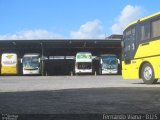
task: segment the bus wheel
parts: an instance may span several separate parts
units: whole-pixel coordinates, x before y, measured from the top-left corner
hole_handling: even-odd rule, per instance
[[[153,68],[151,64],[147,63],[145,63],[142,68],[141,71],[141,78],[142,78],[144,83],[147,84],[153,84],[157,83],[157,80],[159,79],[155,79],[155,76]]]

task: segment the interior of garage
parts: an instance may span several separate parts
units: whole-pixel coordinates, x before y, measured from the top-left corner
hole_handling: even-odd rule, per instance
[[[43,64],[42,71],[42,75],[71,75],[74,71],[74,65],[75,61],[74,56],[75,56],[77,52],[91,52],[93,56],[98,56],[102,54],[116,54],[120,60],[121,58],[121,38],[117,39],[111,38],[107,39],[90,39],[84,40],[86,39],[80,40],[79,39],[73,40],[24,40],[4,40],[6,41],[1,40],[0,43],[0,55],[3,53],[17,53],[17,54],[19,58],[19,67],[21,72],[21,65],[20,60],[23,56],[24,54],[29,53],[37,53],[41,54],[42,58],[42,66]],[[119,71],[121,71],[121,65],[119,65]]]

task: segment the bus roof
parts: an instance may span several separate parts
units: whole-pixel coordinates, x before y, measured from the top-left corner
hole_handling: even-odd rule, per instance
[[[99,56],[116,56],[118,55],[112,54],[102,54]]]
[[[156,16],[160,15],[160,12],[156,12],[158,13],[155,13],[146,17],[140,19],[132,22],[127,25],[125,29],[125,30],[129,27],[137,23],[138,21],[141,22]]]
[[[38,53],[28,53],[23,55],[25,56],[23,57],[27,57],[30,56],[28,57],[35,56],[40,56],[40,54]]]
[[[91,52],[78,52],[77,55],[80,54],[91,54]]]
[[[17,54],[15,53],[2,53],[2,56],[10,55],[14,55],[17,56]]]

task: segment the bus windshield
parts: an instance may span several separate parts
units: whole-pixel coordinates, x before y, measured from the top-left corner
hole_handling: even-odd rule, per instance
[[[13,66],[15,66],[17,63],[17,56],[14,54],[3,54],[2,56],[2,60],[1,61],[2,65]]]
[[[103,56],[102,59],[102,67],[106,69],[116,69],[117,67],[117,61],[116,56]]]
[[[24,57],[23,60],[23,66],[29,69],[30,68],[31,69],[35,69],[39,67],[39,57]]]

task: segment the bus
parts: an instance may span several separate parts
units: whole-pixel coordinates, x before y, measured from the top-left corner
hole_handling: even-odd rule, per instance
[[[123,33],[122,50],[122,77],[125,79],[142,79],[145,84],[153,84],[157,82],[157,81],[160,77],[160,12],[156,13],[147,17],[135,21],[127,26]]]
[[[32,53],[30,54],[25,54],[22,59],[21,61],[23,70],[22,69],[23,75],[36,75],[41,74],[41,65],[40,54],[36,53]]]
[[[98,65],[99,63],[98,67],[99,65],[98,69],[99,67],[98,73],[101,74],[118,74],[118,66],[120,63],[120,62],[116,55],[114,54],[102,54],[104,55],[100,55],[98,58]]]
[[[18,58],[16,53],[3,53],[1,57],[1,74],[4,75],[17,75],[18,73]]]
[[[89,52],[79,52],[76,54],[75,61],[75,74],[86,74],[84,73],[88,74],[86,73],[91,74],[93,73],[92,66],[92,54]]]

